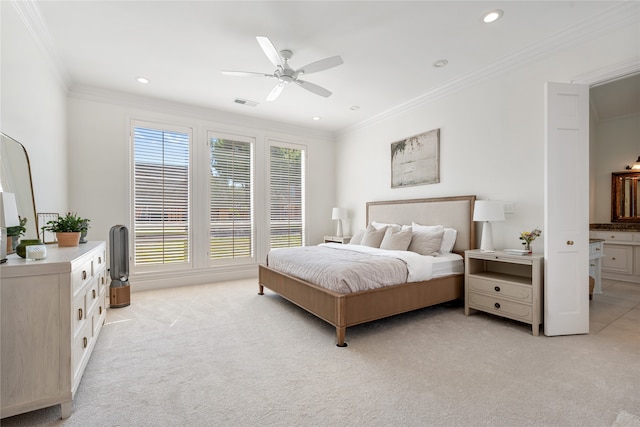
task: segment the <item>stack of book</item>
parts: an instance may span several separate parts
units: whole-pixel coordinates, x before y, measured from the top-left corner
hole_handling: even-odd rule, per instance
[[[522,249],[504,249],[504,252],[509,254],[518,255],[528,255],[532,254],[532,251],[530,251]]]

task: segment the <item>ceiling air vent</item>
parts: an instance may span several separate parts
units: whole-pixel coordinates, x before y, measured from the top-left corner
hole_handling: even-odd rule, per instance
[[[258,105],[258,102],[248,100],[239,98],[236,98],[234,101],[235,103],[248,106],[254,107]]]

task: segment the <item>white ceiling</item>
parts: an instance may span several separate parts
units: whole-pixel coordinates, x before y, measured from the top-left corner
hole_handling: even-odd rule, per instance
[[[396,108],[435,96],[445,90],[479,79],[591,33],[600,24],[629,6],[629,1],[598,1],[283,1],[52,1],[16,2],[57,65],[69,87],[95,87],[142,95],[334,132],[362,123]],[[345,64],[332,69],[305,76],[306,80],[333,91],[332,97],[323,98],[294,85],[288,86],[275,102],[264,101],[276,81],[265,77],[235,77],[222,75],[221,70],[238,70],[271,73],[275,70],[256,42],[255,35],[267,35],[278,49],[291,49],[294,53],[290,63],[294,69],[323,58],[340,54]],[[491,25],[481,22],[482,13],[498,8],[504,11],[502,19]],[[236,98],[256,101],[258,105],[254,107],[233,103]],[[448,59],[448,66],[436,69],[432,64],[439,59]],[[139,76],[147,77],[152,83],[142,86],[134,80]],[[320,121],[312,121],[313,116],[323,117]]]

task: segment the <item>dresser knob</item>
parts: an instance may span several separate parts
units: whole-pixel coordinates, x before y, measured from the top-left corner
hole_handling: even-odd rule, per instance
[[[496,309],[500,309],[500,304],[496,302],[494,305],[494,306]]]
[[[86,280],[87,276],[87,275],[86,271],[82,271],[82,280]]]
[[[499,286],[495,286],[494,289],[496,292],[500,292],[500,288]]]
[[[96,290],[94,289],[92,289],[92,298],[95,299],[96,297]]]
[[[83,310],[84,309],[80,308],[78,310],[78,320],[82,320],[83,318]]]
[[[88,339],[85,337],[83,337],[83,348],[85,348],[86,350],[88,343]]]
[[[569,239],[566,243],[571,246],[572,245],[574,245],[574,241],[570,240]]]

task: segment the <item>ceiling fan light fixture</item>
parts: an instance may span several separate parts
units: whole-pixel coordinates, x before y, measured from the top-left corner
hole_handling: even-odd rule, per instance
[[[496,21],[502,17],[504,13],[501,9],[497,9],[486,13],[482,16],[482,21],[485,23],[492,23]]]

